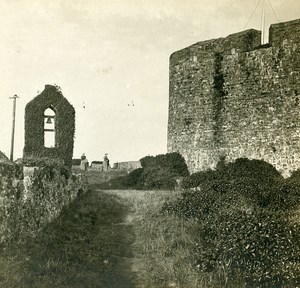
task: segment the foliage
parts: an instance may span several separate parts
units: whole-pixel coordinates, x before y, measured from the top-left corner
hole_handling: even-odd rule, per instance
[[[185,176],[189,175],[188,169],[184,159],[179,153],[175,152],[172,153],[162,154],[155,157],[151,156],[147,156],[141,159],[141,164],[144,170],[142,175],[143,179],[143,189],[173,189],[176,184],[175,178],[179,176]]]
[[[55,167],[64,165],[64,161],[62,159],[56,158],[46,157],[34,155],[35,156],[29,157],[24,157],[22,161],[22,164],[29,167],[40,167],[53,166]]]
[[[75,127],[75,111],[73,107],[63,96],[58,86],[46,85],[45,90],[26,105],[25,112],[25,135],[24,158],[27,157],[35,158],[44,157],[64,159],[65,165],[70,167],[72,159],[73,151]],[[50,148],[44,147],[44,111],[50,106],[55,112],[56,147]]]
[[[192,217],[198,221],[198,232],[194,233],[195,241],[197,245],[197,267],[203,272],[212,272],[222,283],[221,287],[226,287],[227,283],[238,277],[243,278],[247,287],[293,287],[300,284],[299,272],[300,238],[300,226],[289,220],[294,210],[300,205],[300,172],[296,172],[289,178],[285,180],[276,169],[266,162],[258,160],[239,159],[232,163],[218,165],[218,169],[214,171],[198,172],[184,179],[184,187],[198,187],[191,190],[187,190],[175,201],[167,203],[163,206],[164,213],[173,213],[187,219]]]
[[[24,177],[24,181],[19,181],[19,174],[18,169],[13,173],[2,179],[4,185],[0,189],[1,196],[5,204],[0,208],[0,215],[1,219],[5,219],[0,227],[0,242],[5,241],[19,240],[25,237],[34,236],[38,230],[57,216],[63,207],[68,205],[78,195],[86,191],[87,187],[86,177],[72,175],[69,169],[64,166],[56,166],[46,165],[43,167],[39,167],[30,177]]]
[[[140,160],[142,167],[133,171],[127,175],[119,178],[112,179],[109,183],[105,184],[103,188],[120,189],[129,189],[127,188],[136,189],[174,189],[176,184],[176,177],[185,176],[189,174],[187,166],[183,157],[178,153],[170,153],[154,156],[146,156]]]
[[[140,160],[142,168],[149,170],[166,170],[167,175],[184,176],[188,176],[189,174],[187,166],[184,159],[182,155],[177,152],[171,152],[173,153],[161,154],[154,157],[152,156],[148,156],[144,157]]]
[[[182,188],[186,189],[196,187],[198,187],[201,183],[206,182],[217,180],[220,176],[220,174],[213,170],[209,170],[205,171],[200,171],[192,174],[182,179]]]
[[[246,158],[239,158],[234,161],[227,164],[220,165],[222,163],[219,163],[219,166],[222,166],[217,170],[222,174],[223,178],[232,179],[242,178],[247,177],[254,178],[261,181],[267,181],[275,179],[283,179],[282,175],[270,164],[262,160],[254,159],[250,160]]]
[[[199,222],[199,230],[196,236],[198,240],[196,252],[198,257],[197,264],[200,270],[204,272],[224,273],[220,276],[225,287],[227,282],[238,276],[242,276],[248,287],[297,287],[300,283],[299,257],[300,249],[300,229],[299,224],[291,224],[285,216],[270,210],[259,209],[252,213],[248,213],[244,211],[233,210],[229,213],[217,213]]]
[[[283,180],[282,175],[270,164],[262,160],[255,160],[257,159],[250,160],[246,158],[238,158],[233,162],[225,163],[224,159],[218,163],[216,170],[212,170],[204,171],[197,172],[183,179],[183,183],[182,184],[183,188],[189,188],[198,187],[201,183],[211,181],[220,180],[222,179],[231,180],[243,178],[249,178],[264,182],[267,181],[279,180]]]
[[[143,168],[139,168],[134,170],[127,175],[120,176],[112,179],[106,182],[100,184],[100,185],[97,186],[102,189],[126,189],[130,188],[135,189],[142,189],[142,183],[141,183]]]
[[[81,159],[72,159],[72,166],[79,166],[81,163]]]

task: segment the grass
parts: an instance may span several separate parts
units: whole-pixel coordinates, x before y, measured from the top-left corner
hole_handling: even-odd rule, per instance
[[[194,220],[187,221],[171,215],[163,215],[160,211],[163,204],[167,199],[176,198],[180,192],[168,191],[121,191],[110,191],[109,193],[124,199],[129,207],[131,207],[129,220],[133,227],[133,231],[135,235],[135,241],[132,248],[134,255],[134,260],[132,264],[132,268],[136,273],[136,287],[142,288],[155,287],[159,288],[172,287],[194,288],[199,287],[210,287],[199,274],[196,268],[193,255],[196,247],[190,236],[196,224]]]
[[[225,263],[216,274],[200,272],[197,267],[197,245],[195,236],[199,231],[199,221],[194,219],[182,219],[174,215],[160,213],[164,202],[172,202],[181,195],[180,191],[101,190],[99,184],[106,182],[115,177],[124,175],[125,171],[112,171],[108,172],[86,171],[91,190],[86,194],[79,197],[54,221],[45,227],[35,239],[1,248],[0,261],[0,287],[7,288],[17,287],[24,288],[48,288],[52,287],[63,288],[95,287],[112,288],[165,288],[169,287],[186,288],[203,288],[230,287],[241,288],[245,287],[242,274],[233,281],[228,281],[228,273],[231,263]],[[300,214],[300,208],[294,214],[292,221],[299,222]]]
[[[128,175],[128,172],[124,170],[120,170],[100,171],[94,170],[90,168],[89,167],[88,171],[84,171],[77,167],[73,167],[73,172],[77,174],[77,173],[81,173],[86,175],[88,179],[88,183],[89,183],[91,188],[92,187],[99,185],[98,184],[107,182],[112,179],[115,178],[123,176]]]
[[[214,287],[204,275],[199,273],[194,259],[196,245],[192,238],[193,232],[198,223],[194,220],[184,220],[172,215],[165,215],[161,213],[161,208],[165,201],[175,200],[181,192],[177,191],[151,191],[117,190],[102,191],[97,188],[98,184],[108,179],[120,175],[104,172],[88,171],[87,174],[91,189],[88,193],[79,197],[54,221],[45,227],[36,238],[23,243],[12,244],[8,247],[2,247],[0,258],[0,287],[7,288],[17,287],[22,288],[80,288],[84,287],[123,288],[162,288],[171,287],[190,288],[203,287],[207,288]]]
[[[61,216],[46,227],[36,238],[26,242],[13,245],[2,250],[0,261],[0,287],[48,288],[53,287],[70,287],[74,288],[91,287],[132,287],[133,275],[128,267],[126,259],[132,257],[131,245],[134,238],[131,226],[118,226],[117,224],[123,221],[128,208],[120,202],[116,196],[91,192],[79,198],[71,204],[69,208],[64,211]]]

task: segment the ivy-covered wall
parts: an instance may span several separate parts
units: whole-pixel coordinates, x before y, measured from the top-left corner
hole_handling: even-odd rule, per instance
[[[75,123],[75,109],[62,94],[58,86],[46,85],[44,91],[27,104],[25,110],[25,143],[23,156],[24,160],[28,159],[32,159],[45,157],[59,159],[63,160],[65,165],[70,166],[72,160],[74,143]],[[44,147],[44,111],[50,107],[55,113],[55,147],[51,148]]]
[[[0,163],[0,243],[6,242],[17,241],[29,237],[33,237],[48,223],[55,219],[60,213],[63,207],[68,206],[78,195],[87,192],[87,181],[85,175],[72,175],[69,170],[62,166],[28,167],[23,167],[16,165]]]

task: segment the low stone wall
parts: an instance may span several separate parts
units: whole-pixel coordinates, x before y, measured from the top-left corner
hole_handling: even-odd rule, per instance
[[[137,169],[142,167],[140,161],[129,161],[125,162],[120,162],[114,163],[113,168],[113,169],[124,170],[132,170]]]
[[[62,168],[48,167],[39,168],[37,167],[24,167],[24,174],[21,166],[4,164],[0,163],[0,243],[10,241],[15,241],[20,240],[26,237],[34,237],[46,224],[50,222],[58,216],[64,207],[68,206],[78,195],[87,192],[87,182],[86,177],[80,174],[76,175],[72,175],[69,171]]]

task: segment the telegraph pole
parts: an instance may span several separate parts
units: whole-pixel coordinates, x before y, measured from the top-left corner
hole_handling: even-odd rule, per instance
[[[15,125],[15,121],[16,107],[16,99],[19,98],[17,95],[12,96],[14,97],[10,97],[10,99],[13,99],[13,110],[12,129],[11,146],[10,160],[13,161],[14,144]]]
[[[262,30],[261,37],[261,44],[265,44],[265,0],[263,0],[262,5],[262,12],[261,27],[262,25],[261,32]]]

